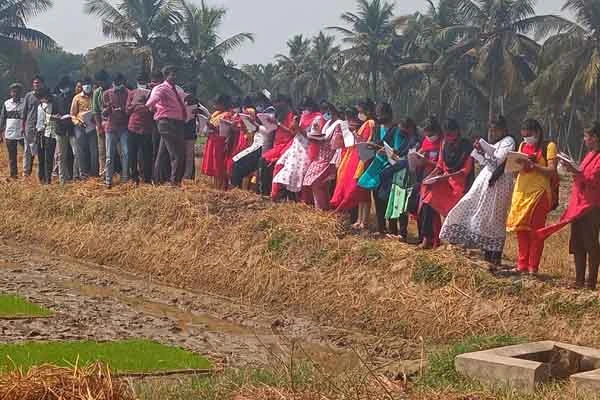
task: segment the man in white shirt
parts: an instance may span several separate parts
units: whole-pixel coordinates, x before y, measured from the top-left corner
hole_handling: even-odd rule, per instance
[[[3,103],[0,113],[0,144],[4,139],[8,148],[10,171],[10,176],[15,179],[18,177],[17,156],[17,149],[18,145],[24,146],[23,124],[22,115],[24,108],[24,102],[22,97],[23,89],[22,84],[15,83],[10,86],[10,98]],[[27,167],[24,164],[24,169]]]

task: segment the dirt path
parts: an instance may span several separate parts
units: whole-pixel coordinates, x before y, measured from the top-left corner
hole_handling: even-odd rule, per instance
[[[81,339],[107,340],[130,338],[146,338],[178,346],[209,356],[212,360],[231,366],[255,365],[271,361],[289,350],[291,342],[299,343],[301,350],[319,363],[335,366],[359,362],[353,348],[369,356],[369,361],[382,365],[399,358],[407,352],[407,343],[400,339],[375,337],[319,325],[307,320],[288,315],[270,315],[266,312],[235,303],[223,297],[177,289],[111,268],[47,254],[33,249],[0,242],[0,291],[19,294],[55,311],[54,318],[10,321],[0,319],[0,342],[12,342],[30,339],[40,340]]]

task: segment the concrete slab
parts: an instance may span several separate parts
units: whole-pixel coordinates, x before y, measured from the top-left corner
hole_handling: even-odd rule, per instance
[[[600,393],[600,350],[550,341],[541,341],[465,354],[458,356],[455,361],[456,370],[462,375],[494,387],[506,387],[528,393],[533,393],[538,385],[543,384],[552,379],[570,378],[574,383],[578,391],[590,393]]]

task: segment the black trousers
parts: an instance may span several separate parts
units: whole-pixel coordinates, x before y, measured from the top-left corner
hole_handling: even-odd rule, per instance
[[[162,155],[167,153],[170,161],[170,183],[175,185],[182,182],[184,171],[185,152],[184,129],[184,125],[182,121],[166,119],[158,120],[158,131],[161,136],[161,140],[158,155],[155,164],[155,177],[160,175],[160,163]]]
[[[130,178],[136,183],[140,183],[140,169],[138,163],[141,157],[141,170],[144,183],[152,183],[153,161],[153,149],[152,136],[148,134],[139,134],[131,132],[128,137]]]
[[[9,162],[10,176],[13,178],[17,178],[18,174],[18,164],[17,151],[19,144],[24,151],[24,139],[6,139],[6,144],[9,158]]]
[[[258,162],[258,179],[257,190],[258,194],[265,196],[270,196],[272,188],[273,173],[274,171],[274,165],[270,166],[266,160],[261,157]]]
[[[258,170],[259,162],[262,158],[262,148],[260,148],[247,155],[234,163],[232,175],[232,185],[236,187],[241,188],[243,179]]]
[[[38,178],[42,184],[50,184],[52,177],[52,172],[54,168],[54,158],[56,147],[56,139],[43,136],[39,138],[40,147],[39,145],[38,150]]]

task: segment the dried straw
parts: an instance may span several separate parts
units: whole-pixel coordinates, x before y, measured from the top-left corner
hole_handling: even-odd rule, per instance
[[[50,365],[44,365],[32,368],[27,372],[15,371],[0,376],[0,399],[5,400],[134,400],[135,396],[128,384],[119,380],[113,380],[109,368],[100,362],[81,368],[76,366],[72,368],[62,368]]]

